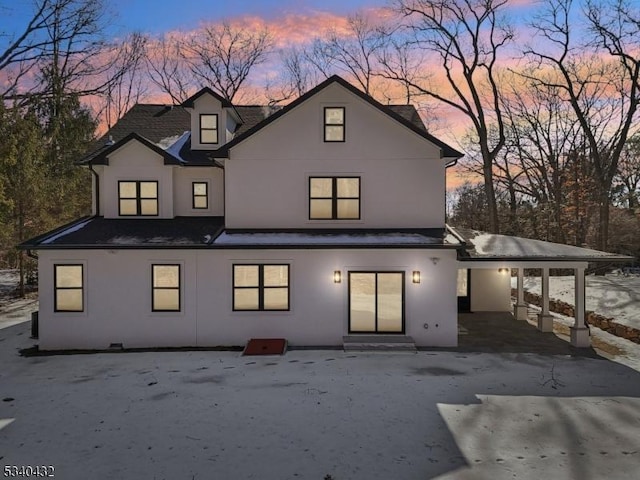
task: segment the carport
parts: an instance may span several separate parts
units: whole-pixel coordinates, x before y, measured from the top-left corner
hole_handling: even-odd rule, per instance
[[[513,308],[513,317],[520,321],[527,321],[527,306],[524,300],[524,269],[537,269],[541,271],[542,289],[542,310],[538,315],[537,328],[542,332],[551,332],[553,328],[553,318],[549,311],[549,269],[571,269],[574,273],[574,299],[575,310],[574,323],[570,329],[570,344],[575,347],[591,347],[589,326],[585,320],[585,275],[590,263],[599,263],[612,264],[633,261],[632,257],[572,246],[512,236],[494,234],[466,229],[457,229],[448,227],[450,232],[466,245],[466,249],[458,253],[459,274],[458,279],[458,296],[469,301],[459,301],[459,307],[468,304],[469,312],[503,312],[511,310],[511,271],[516,270],[517,286],[516,302]]]

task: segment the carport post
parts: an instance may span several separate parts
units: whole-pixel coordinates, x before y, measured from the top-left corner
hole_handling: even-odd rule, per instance
[[[549,312],[549,268],[542,268],[542,311],[538,315],[538,329],[543,332],[553,332],[553,316]]]
[[[517,295],[516,304],[514,308],[514,316],[516,320],[527,320],[528,312],[527,306],[524,301],[524,284],[524,270],[521,266],[517,270]]]
[[[585,267],[579,267],[574,269],[575,281],[575,300],[574,315],[575,321],[574,326],[570,327],[571,341],[571,345],[578,347],[590,347],[590,332],[585,323]]]

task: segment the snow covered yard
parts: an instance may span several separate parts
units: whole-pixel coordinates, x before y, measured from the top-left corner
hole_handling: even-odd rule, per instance
[[[0,330],[0,465],[53,465],[58,479],[334,479],[541,479],[623,479],[636,469],[640,458],[640,372],[605,359],[527,354],[502,354],[443,352],[348,354],[341,351],[292,351],[281,357],[243,357],[233,352],[179,352],[20,357],[17,349],[31,346],[27,323]]]
[[[19,281],[18,271],[14,269],[0,269],[0,329],[4,328],[27,321],[31,319],[31,312],[37,310],[37,293],[29,293],[25,299],[16,299],[14,295]]]
[[[586,285],[586,309],[614,319],[622,324],[640,329],[640,275],[634,275],[628,276],[613,274],[602,276],[589,275],[585,277]],[[575,304],[574,289],[574,276],[563,276],[561,277],[550,277],[550,298],[563,301],[571,305]],[[541,277],[525,277],[524,288],[532,293],[541,294]],[[517,288],[517,278],[511,277],[512,287]]]

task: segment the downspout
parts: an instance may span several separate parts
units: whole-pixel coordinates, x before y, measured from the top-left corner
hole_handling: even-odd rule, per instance
[[[95,179],[95,199],[96,211],[94,216],[100,216],[100,198],[99,194],[100,192],[99,181],[99,177],[97,173],[94,169],[92,163],[89,163],[89,168],[92,174],[94,175]]]

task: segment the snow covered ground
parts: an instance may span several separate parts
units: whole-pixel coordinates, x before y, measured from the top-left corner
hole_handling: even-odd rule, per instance
[[[602,276],[586,275],[586,309],[614,319],[619,323],[640,329],[640,276],[636,275],[627,276],[614,274]],[[574,306],[574,277],[569,275],[564,277],[550,277],[550,298],[563,301]],[[532,293],[541,294],[541,277],[525,277],[524,288]],[[515,288],[517,284],[517,277],[512,277],[512,287]]]
[[[31,320],[31,312],[37,310],[37,299],[35,295],[30,293],[26,299],[15,299],[14,294],[19,282],[18,274],[17,270],[0,269],[0,329],[4,328],[27,321]]]
[[[57,477],[67,479],[326,479],[540,479],[623,479],[636,469],[640,459],[640,372],[606,359],[528,354],[500,354],[445,352],[347,354],[341,351],[292,351],[281,357],[243,357],[233,352],[172,352],[20,357],[16,349],[29,346],[27,323],[0,330],[0,465],[53,465]]]
[[[541,355],[446,352],[390,353],[347,353],[340,351],[292,351],[283,356],[243,357],[234,352],[161,352],[21,357],[18,350],[32,346],[28,322],[0,329],[0,470],[9,465],[53,465],[56,477],[67,479],[290,479],[509,479],[632,479],[640,460],[640,346],[593,328],[594,342],[607,341],[609,355],[598,358]],[[16,303],[0,307],[0,325],[9,315],[35,308]],[[559,329],[573,320],[556,316]]]

